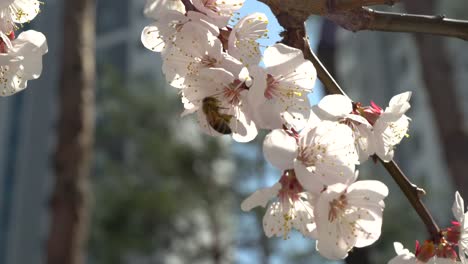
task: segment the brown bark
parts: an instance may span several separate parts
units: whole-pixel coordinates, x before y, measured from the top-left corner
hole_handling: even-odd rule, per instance
[[[329,72],[332,76],[336,76],[336,67],[335,63],[336,47],[336,36],[337,28],[336,24],[328,20],[324,20],[322,26],[320,38],[317,49],[317,55],[321,60],[324,66]],[[325,88],[325,92],[328,93],[328,92]]]
[[[459,38],[463,40],[468,40],[468,21],[451,19],[438,15],[431,16],[427,15],[420,15],[397,13],[377,11],[367,8],[359,8],[349,11],[329,13],[325,16],[344,28],[353,32],[365,30],[393,32],[407,32],[411,33],[415,32]]]
[[[419,34],[415,36],[418,49],[422,70],[422,74],[429,100],[437,126],[441,143],[442,152],[454,183],[464,199],[468,199],[468,179],[467,175],[468,167],[468,137],[464,131],[463,127],[464,121],[456,90],[453,69],[444,45],[443,39],[425,35]],[[429,13],[434,12],[434,8],[435,4],[433,0],[413,0],[405,2],[409,12],[422,12]],[[448,177],[448,175],[441,175],[441,177]]]
[[[54,157],[55,167],[55,185],[50,203],[51,215],[50,233],[47,243],[47,264],[73,264],[84,263],[83,248],[86,240],[88,217],[88,176],[90,168],[93,141],[94,121],[95,52],[95,0],[81,0],[79,1],[65,1],[64,20],[64,43],[62,73],[59,94],[59,120],[57,130],[58,139],[56,152]]]
[[[401,0],[287,0],[289,1],[281,0],[259,0],[269,6],[274,14],[284,13],[299,20],[305,21],[309,15],[323,15],[332,12],[341,12],[355,9],[356,8],[364,6],[379,5],[393,5]]]

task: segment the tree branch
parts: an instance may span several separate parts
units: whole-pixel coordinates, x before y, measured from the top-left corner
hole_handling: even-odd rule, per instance
[[[376,5],[392,5],[401,0],[286,0],[258,0],[269,6],[276,17],[280,14],[286,14],[291,17],[296,18],[301,21],[305,21],[310,15],[324,15],[331,12],[342,12],[359,8],[363,6]]]
[[[403,192],[425,225],[433,241],[439,241],[440,237],[440,229],[425,205],[421,200],[421,196],[425,194],[424,190],[418,187],[409,180],[394,161],[386,163],[374,155],[373,157],[378,159],[395,181]],[[324,85],[325,89],[331,94],[341,94],[346,95],[338,84],[323,65],[311,49],[308,39],[305,35],[305,30],[302,30],[304,33],[303,37],[304,41],[303,50],[305,58],[310,60],[314,65],[317,71],[318,77]],[[299,46],[297,42],[292,41],[295,47]]]
[[[368,30],[394,32],[424,33],[443,36],[456,37],[464,40],[468,40],[468,21],[461,20],[449,19],[439,15],[435,16],[407,14],[377,11],[369,8],[358,8],[353,10],[342,12],[330,12],[324,16],[342,27],[353,32],[364,30]]]

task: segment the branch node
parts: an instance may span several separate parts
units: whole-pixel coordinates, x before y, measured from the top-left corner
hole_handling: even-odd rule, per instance
[[[414,187],[417,194],[419,198],[420,198],[426,195],[426,191],[423,189],[413,184],[413,188]]]
[[[373,14],[371,9],[358,8],[349,11],[337,12],[331,12],[325,15],[326,18],[332,21],[338,25],[350,31],[354,32],[366,29],[372,24],[374,18],[372,14]]]

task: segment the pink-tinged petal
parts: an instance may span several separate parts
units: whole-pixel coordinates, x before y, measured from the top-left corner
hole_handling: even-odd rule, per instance
[[[264,207],[267,205],[268,201],[277,196],[278,192],[281,188],[281,183],[277,183],[270,188],[266,188],[260,189],[256,191],[242,202],[241,205],[241,209],[244,211],[249,211],[254,208],[259,206]]]
[[[280,129],[276,129],[269,133],[265,138],[263,145],[263,152],[266,159],[268,161],[274,166],[279,169],[282,170],[292,169],[294,166],[293,162],[297,154],[297,145],[295,139],[287,134],[287,133]]]
[[[347,96],[341,95],[336,94],[334,95],[328,95],[322,98],[318,104],[319,108],[329,115],[328,117],[323,117],[332,121],[336,121],[342,118],[351,113],[353,109],[352,102]]]

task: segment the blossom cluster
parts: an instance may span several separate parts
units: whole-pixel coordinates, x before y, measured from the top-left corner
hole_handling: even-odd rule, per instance
[[[404,248],[402,244],[396,241],[394,245],[397,256],[391,260],[388,264],[410,264],[417,263],[440,264],[464,264],[468,263],[467,259],[468,251],[468,212],[465,212],[464,202],[458,191],[455,194],[455,201],[452,207],[452,211],[456,220],[452,222],[452,226],[442,230],[440,238],[437,241],[427,240],[420,244],[417,240],[415,254]],[[456,250],[458,246],[458,255]]]
[[[263,221],[264,233],[269,237],[278,236],[287,239],[292,228],[306,236],[316,240],[317,251],[326,258],[336,260],[345,258],[351,249],[371,245],[380,237],[385,198],[388,194],[388,188],[384,183],[374,180],[359,180],[357,167],[371,157],[387,162],[393,159],[395,148],[407,134],[410,119],[405,114],[409,109],[410,91],[393,96],[385,110],[372,101],[368,107],[343,95],[327,95],[317,105],[311,106],[308,96],[312,93],[317,75],[313,64],[304,58],[302,51],[280,43],[267,47],[262,51],[258,40],[267,37],[267,16],[258,12],[239,18],[235,17],[245,0],[186,0],[184,4],[177,0],[148,0],[144,14],[154,21],[143,29],[141,40],[145,47],[152,51],[160,53],[163,59],[162,69],[169,84],[178,90],[185,109],[182,115],[196,114],[201,130],[212,136],[230,135],[237,142],[247,142],[253,140],[261,129],[270,130],[263,143],[264,157],[275,167],[281,171],[278,182],[271,187],[258,190],[241,203],[242,210],[247,211],[259,206],[267,208]],[[404,263],[398,259],[422,259],[415,257],[398,245],[398,255],[390,264]],[[433,254],[431,258],[445,259],[451,256],[447,254]],[[454,226],[450,230],[451,236],[461,229]],[[460,239],[454,238],[450,245],[454,246]]]
[[[15,31],[21,29],[22,24],[29,22],[36,17],[40,10],[41,1],[36,0],[0,0],[0,96],[8,96],[16,93],[26,88],[28,80],[38,79],[42,71],[42,57],[48,50],[45,36],[41,33],[33,30],[29,30],[22,32],[16,37]]]

